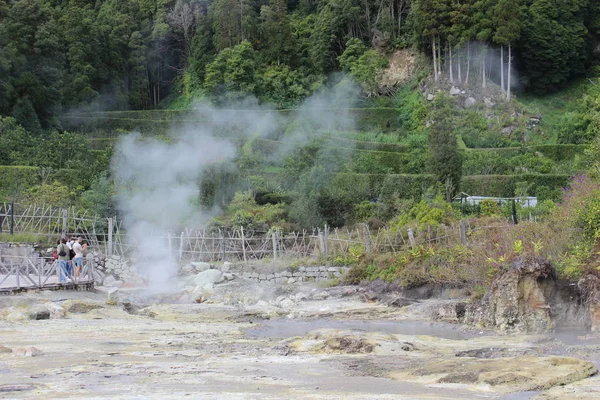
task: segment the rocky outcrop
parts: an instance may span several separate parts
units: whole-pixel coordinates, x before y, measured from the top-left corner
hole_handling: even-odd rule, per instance
[[[585,274],[579,281],[577,286],[582,294],[582,302],[586,308],[588,313],[589,321],[592,332],[596,332],[600,331],[600,278],[593,274]]]
[[[514,262],[510,268],[500,273],[493,282],[491,287],[482,300],[469,306],[466,311],[465,322],[498,330],[504,333],[547,333],[553,330],[556,320],[562,316],[570,306],[560,301],[559,288],[556,278],[556,273],[552,265],[544,259],[534,258],[527,260],[519,259]],[[572,302],[576,307],[576,302]]]

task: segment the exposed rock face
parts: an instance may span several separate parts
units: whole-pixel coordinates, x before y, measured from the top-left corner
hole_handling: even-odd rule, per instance
[[[596,332],[600,331],[600,278],[591,274],[585,274],[579,281],[577,285],[583,296],[583,302],[587,305],[592,332]]]
[[[527,260],[520,259],[514,262],[510,269],[498,275],[487,294],[478,304],[473,304],[467,309],[465,319],[469,323],[473,323],[496,329],[505,333],[544,333],[551,332],[553,328],[552,307],[552,299],[557,290],[555,270],[549,262],[539,258]]]

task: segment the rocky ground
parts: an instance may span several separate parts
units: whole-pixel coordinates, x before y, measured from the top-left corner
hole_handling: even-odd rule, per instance
[[[222,399],[398,399],[460,399],[472,398],[505,399],[591,399],[600,397],[600,382],[594,360],[600,358],[600,342],[589,336],[566,343],[551,335],[520,335],[502,336],[439,322],[431,322],[431,318],[453,309],[451,300],[412,301],[400,298],[374,298],[357,287],[323,289],[315,284],[277,285],[258,285],[250,282],[226,281],[204,293],[200,303],[192,303],[187,292],[153,293],[135,289],[123,289],[108,302],[105,289],[94,292],[46,292],[0,297],[0,398],[139,398],[174,399],[185,398]]]

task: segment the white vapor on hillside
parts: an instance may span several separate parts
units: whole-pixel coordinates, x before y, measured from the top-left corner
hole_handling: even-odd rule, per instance
[[[122,216],[128,239],[134,248],[133,263],[153,287],[166,283],[178,270],[177,260],[166,239],[169,231],[174,231],[183,226],[191,227],[203,225],[213,216],[215,212],[202,211],[198,204],[199,194],[199,181],[209,166],[234,160],[236,148],[227,140],[218,138],[213,135],[213,128],[194,128],[188,127],[172,134],[167,141],[142,137],[138,132],[122,136],[116,146],[111,165],[111,169],[118,186],[117,203]],[[220,110],[212,109],[210,113],[218,115]]]

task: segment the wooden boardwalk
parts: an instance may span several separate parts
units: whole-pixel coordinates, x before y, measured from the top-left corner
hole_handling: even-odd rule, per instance
[[[93,262],[84,259],[81,275],[75,277],[73,273],[69,274],[61,280],[59,262],[38,257],[27,257],[5,256],[0,259],[0,294],[7,294],[30,290],[91,290],[94,286],[94,279]]]

